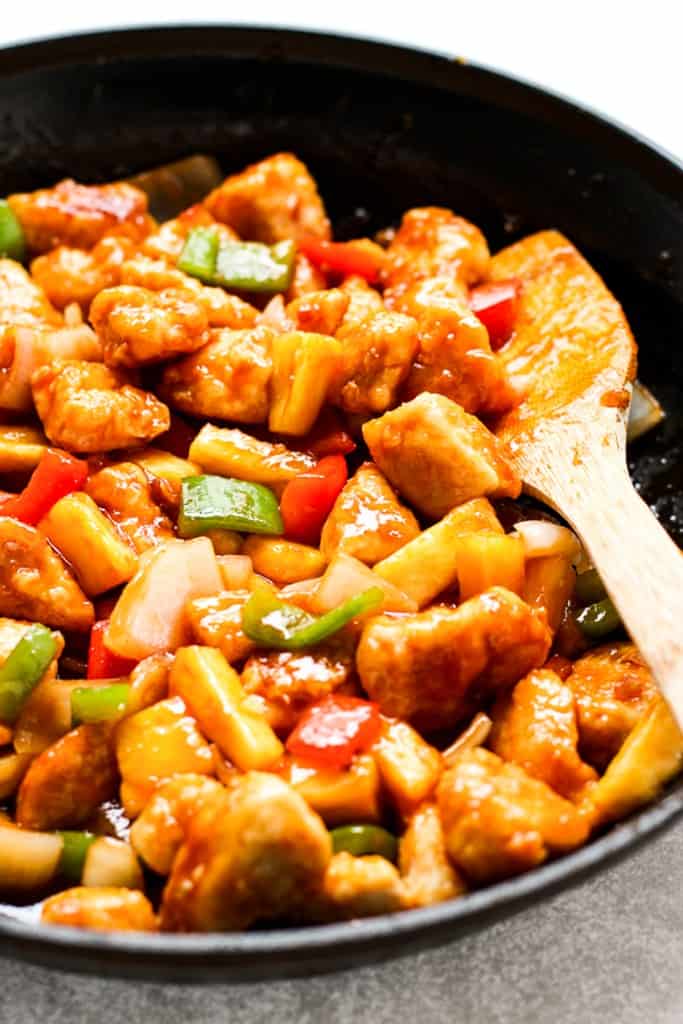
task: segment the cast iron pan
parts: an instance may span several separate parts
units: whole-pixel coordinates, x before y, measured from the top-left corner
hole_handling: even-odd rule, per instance
[[[683,301],[683,166],[622,129],[547,92],[460,61],[377,43],[297,32],[212,26],[126,31],[56,39],[3,50],[0,65],[0,194],[46,185],[67,174],[83,181],[107,180],[199,151],[216,154],[228,172],[280,149],[293,150],[312,167],[340,237],[369,233],[394,221],[412,205],[439,204],[452,207],[482,227],[494,249],[538,228],[554,227],[566,232],[593,261],[623,303],[640,345],[640,373],[668,410],[666,423],[631,450],[631,469],[643,492],[680,544],[683,538],[683,460],[681,308]],[[475,928],[554,890],[629,848],[680,814],[683,807],[683,781],[676,782],[658,802],[575,853],[524,876],[436,907],[351,923],[240,934],[133,936],[48,928],[0,915],[1,952],[55,967],[177,981],[248,979],[333,969],[419,949]]]

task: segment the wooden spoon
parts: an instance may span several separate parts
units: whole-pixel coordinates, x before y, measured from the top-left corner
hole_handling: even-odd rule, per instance
[[[501,353],[514,384],[524,390],[525,398],[519,407],[501,417],[495,428],[523,482],[526,491],[550,505],[574,527],[586,547],[626,627],[650,667],[680,726],[683,728],[683,559],[679,550],[632,487],[626,464],[626,423],[636,362],[636,347],[622,309],[595,272],[565,237],[551,230],[532,236],[497,254],[492,261],[491,279],[520,278],[520,310],[514,337]]]

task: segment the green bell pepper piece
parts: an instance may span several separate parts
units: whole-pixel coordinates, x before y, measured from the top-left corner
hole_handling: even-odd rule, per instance
[[[583,634],[592,639],[600,639],[617,630],[621,625],[620,617],[610,598],[605,598],[582,609],[576,616],[576,621]]]
[[[60,874],[69,880],[77,883],[81,881],[84,863],[89,849],[96,837],[93,833],[85,831],[60,831],[59,834],[64,842],[58,870]]]
[[[314,616],[293,605],[283,602],[266,586],[254,591],[242,609],[242,627],[245,634],[259,646],[287,650],[297,650],[316,645],[338,631],[352,619],[381,604],[384,594],[380,587],[372,587],[344,602],[338,607],[319,617]]]
[[[0,200],[0,257],[7,257],[21,262],[25,255],[25,239],[23,230],[19,221],[6,200]]]
[[[578,599],[583,605],[593,604],[603,600],[607,596],[604,585],[596,569],[591,569],[579,574],[576,579],[575,593]]]
[[[379,855],[392,862],[396,862],[398,849],[396,837],[382,827],[371,824],[342,825],[330,831],[334,853],[347,852],[355,856],[372,855]]]
[[[219,245],[219,238],[214,228],[195,228],[189,232],[177,264],[178,269],[208,284],[214,283]]]
[[[247,242],[225,242],[219,246],[214,283],[227,288],[252,292],[265,293],[285,291],[290,285],[294,264],[295,246],[292,241],[286,240],[270,246],[261,243]]]
[[[189,538],[204,534],[211,529],[224,529],[259,534],[282,535],[284,527],[277,500],[273,492],[264,485],[212,475],[186,477],[182,482],[178,529],[181,537]]]
[[[30,628],[12,650],[0,670],[0,721],[10,725],[16,721],[24,704],[44,674],[57,652],[57,643],[50,629],[38,624]]]
[[[71,706],[72,726],[87,723],[114,721],[125,711],[128,701],[130,690],[129,684],[111,684],[104,687],[81,687],[74,689],[71,693]]]

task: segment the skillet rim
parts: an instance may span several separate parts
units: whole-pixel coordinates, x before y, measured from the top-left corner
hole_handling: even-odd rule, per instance
[[[662,798],[581,849],[525,874],[445,903],[357,921],[245,933],[177,934],[89,932],[63,927],[37,925],[0,912],[0,937],[10,946],[2,953],[76,970],[94,970],[110,960],[120,974],[156,975],[172,966],[175,980],[226,980],[225,967],[245,968],[245,980],[278,974],[336,968],[352,962],[354,952],[364,961],[402,952],[410,953],[518,908],[523,903],[575,882],[607,861],[626,854],[683,813],[683,778],[679,778]],[[45,70],[80,60],[91,65],[117,59],[171,58],[196,53],[328,64],[338,68],[357,68],[384,77],[396,76],[507,106],[543,121],[561,116],[569,131],[585,139],[599,137],[600,144],[642,174],[650,184],[683,208],[683,160],[612,118],[535,83],[442,53],[361,37],[276,27],[208,23],[91,31],[65,36],[51,36],[0,47],[0,80],[25,71]],[[70,958],[54,963],[59,956],[86,954],[81,963]],[[409,948],[400,943],[414,938]]]

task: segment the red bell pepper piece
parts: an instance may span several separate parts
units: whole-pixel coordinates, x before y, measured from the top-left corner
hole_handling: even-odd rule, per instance
[[[320,536],[321,529],[348,477],[347,465],[343,455],[330,455],[320,460],[314,469],[300,474],[287,483],[281,496],[280,507],[286,537],[302,543],[315,544]]]
[[[116,678],[128,675],[136,665],[136,661],[121,657],[110,651],[104,644],[104,639],[109,623],[108,618],[95,623],[91,632],[88,654],[87,679],[103,679]]]
[[[379,707],[376,703],[353,697],[338,695],[330,695],[307,709],[286,741],[286,749],[295,756],[319,767],[330,768],[342,768],[349,764],[355,754],[368,749],[377,739],[381,730],[381,721]]]
[[[330,242],[307,237],[297,241],[298,248],[311,262],[325,273],[330,272],[337,273],[343,276],[352,275],[359,275],[371,284],[378,282],[382,261],[382,252],[355,242]]]
[[[67,495],[82,488],[87,478],[88,472],[87,463],[57,449],[48,448],[43,454],[40,461],[23,491],[2,505],[2,514],[18,519],[28,525],[36,526],[58,500]]]
[[[514,328],[517,316],[519,283],[514,280],[486,283],[472,289],[469,297],[470,307],[487,329],[492,349],[497,350],[509,339]]]

